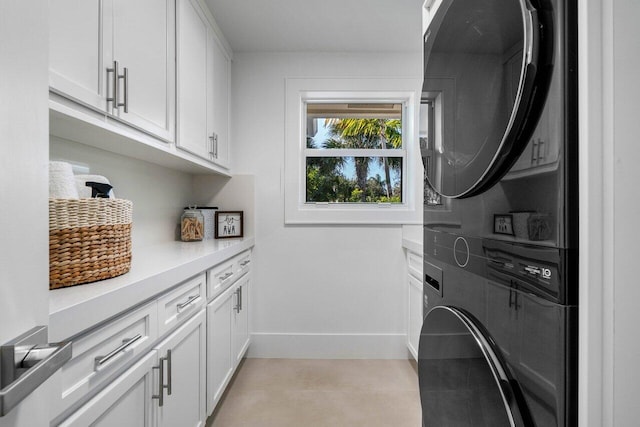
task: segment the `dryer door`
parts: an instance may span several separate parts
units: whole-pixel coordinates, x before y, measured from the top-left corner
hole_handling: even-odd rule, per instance
[[[437,306],[430,311],[425,318],[419,345],[419,358],[418,362],[420,393],[423,415],[423,427],[470,426],[476,427],[527,426],[532,425],[525,406],[522,402],[520,390],[511,378],[491,340],[479,325],[464,311],[453,307]]]
[[[423,117],[432,108],[433,122],[428,124],[430,130],[421,129],[421,136],[432,135],[431,141],[421,141],[426,175],[431,186],[440,194],[448,197],[461,198],[473,196],[489,189],[508,171],[523,151],[540,117],[548,89],[552,67],[552,23],[547,13],[536,10],[528,0],[441,0],[429,11],[428,26],[424,38],[424,77],[422,93]]]

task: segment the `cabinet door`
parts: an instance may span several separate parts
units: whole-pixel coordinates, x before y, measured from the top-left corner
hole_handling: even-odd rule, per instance
[[[206,365],[205,354],[206,356],[205,310],[201,311],[174,332],[156,348],[161,362],[160,367],[163,371],[163,406],[158,405],[160,400],[156,400],[158,426],[172,427],[176,426],[187,427],[203,426],[205,421]]]
[[[208,123],[208,136],[214,136],[214,145],[212,161],[217,164],[224,167],[228,166],[229,158],[229,107],[230,63],[229,59],[217,39],[212,29],[210,27],[208,38],[208,49],[207,58],[209,67],[207,75],[208,79],[207,89]]]
[[[128,104],[126,113],[124,106],[118,107],[115,114],[128,123],[168,141],[174,141],[175,106],[175,0],[112,0],[114,4],[113,25],[113,59],[118,61],[118,74],[123,76],[125,67],[128,75],[119,81],[119,102]]]
[[[408,275],[408,317],[407,340],[407,344],[410,351],[417,362],[418,356],[418,348],[423,318],[422,314],[423,310],[423,294],[422,283],[412,275]]]
[[[200,7],[195,0],[178,0],[177,17],[177,51],[178,73],[178,129],[177,146],[183,149],[206,159],[210,159],[211,144],[207,130],[207,52],[208,22]]]
[[[106,70],[109,66],[109,60],[104,60],[105,52],[111,52],[110,28],[103,24],[110,22],[111,8],[111,0],[50,0],[49,38],[49,84],[51,89],[99,110],[106,111],[107,107],[106,97],[107,83],[107,75]]]
[[[235,296],[233,327],[233,334],[234,366],[237,366],[243,357],[250,343],[249,324],[249,306],[250,302],[249,297],[250,273],[241,278],[235,286],[236,291]]]
[[[207,414],[211,414],[215,408],[227,385],[234,371],[234,358],[232,352],[232,331],[233,305],[235,297],[235,287],[231,286],[207,306]]]
[[[151,351],[133,366],[126,371],[93,398],[60,424],[65,427],[103,426],[108,427],[114,426],[123,427],[149,427],[153,425],[153,409],[152,396],[154,391],[153,382],[153,367],[157,362],[157,355],[155,351]]]

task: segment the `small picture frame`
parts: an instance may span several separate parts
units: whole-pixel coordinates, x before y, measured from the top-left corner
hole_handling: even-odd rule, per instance
[[[514,236],[513,221],[513,216],[510,214],[494,214],[494,234],[500,234]]]
[[[243,237],[243,211],[216,211],[215,216],[215,233],[214,237],[217,239],[232,238],[239,238]]]

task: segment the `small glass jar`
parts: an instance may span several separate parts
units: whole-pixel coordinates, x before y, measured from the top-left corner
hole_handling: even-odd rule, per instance
[[[202,241],[204,237],[204,218],[200,210],[189,208],[182,213],[181,220],[181,240],[186,242],[193,241]]]

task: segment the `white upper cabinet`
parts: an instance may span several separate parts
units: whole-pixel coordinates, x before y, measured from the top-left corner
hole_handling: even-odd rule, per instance
[[[119,104],[125,104],[118,107],[115,114],[122,119],[165,140],[174,141],[175,130],[175,0],[113,0],[113,60],[119,62],[118,76],[125,76],[120,79],[118,98]]]
[[[210,32],[208,47],[208,57],[212,57],[212,68],[213,72],[209,72],[208,76],[210,80],[207,86],[212,86],[212,90],[208,90],[208,134],[214,137],[214,162],[222,166],[228,166],[229,158],[229,98],[230,76],[230,62],[227,55],[217,39],[213,36],[213,32]]]
[[[106,110],[106,71],[104,65],[104,50],[111,50],[111,38],[102,36],[101,25],[105,16],[105,6],[101,0],[50,0],[50,63],[49,84],[52,89],[97,109]]]
[[[220,42],[207,15],[197,0],[178,0],[177,17],[178,109],[178,130],[177,145],[182,149],[197,155],[223,167],[228,167],[229,155],[229,103],[230,59]]]
[[[165,141],[175,141],[175,0],[138,0],[133,2],[125,0],[50,0],[50,86],[53,91],[99,111],[104,112]]]
[[[189,0],[178,0],[177,19],[178,96],[178,134],[177,143],[180,148],[209,160],[211,149],[207,135],[207,71],[208,67],[207,46],[208,23],[204,14],[196,2]]]

